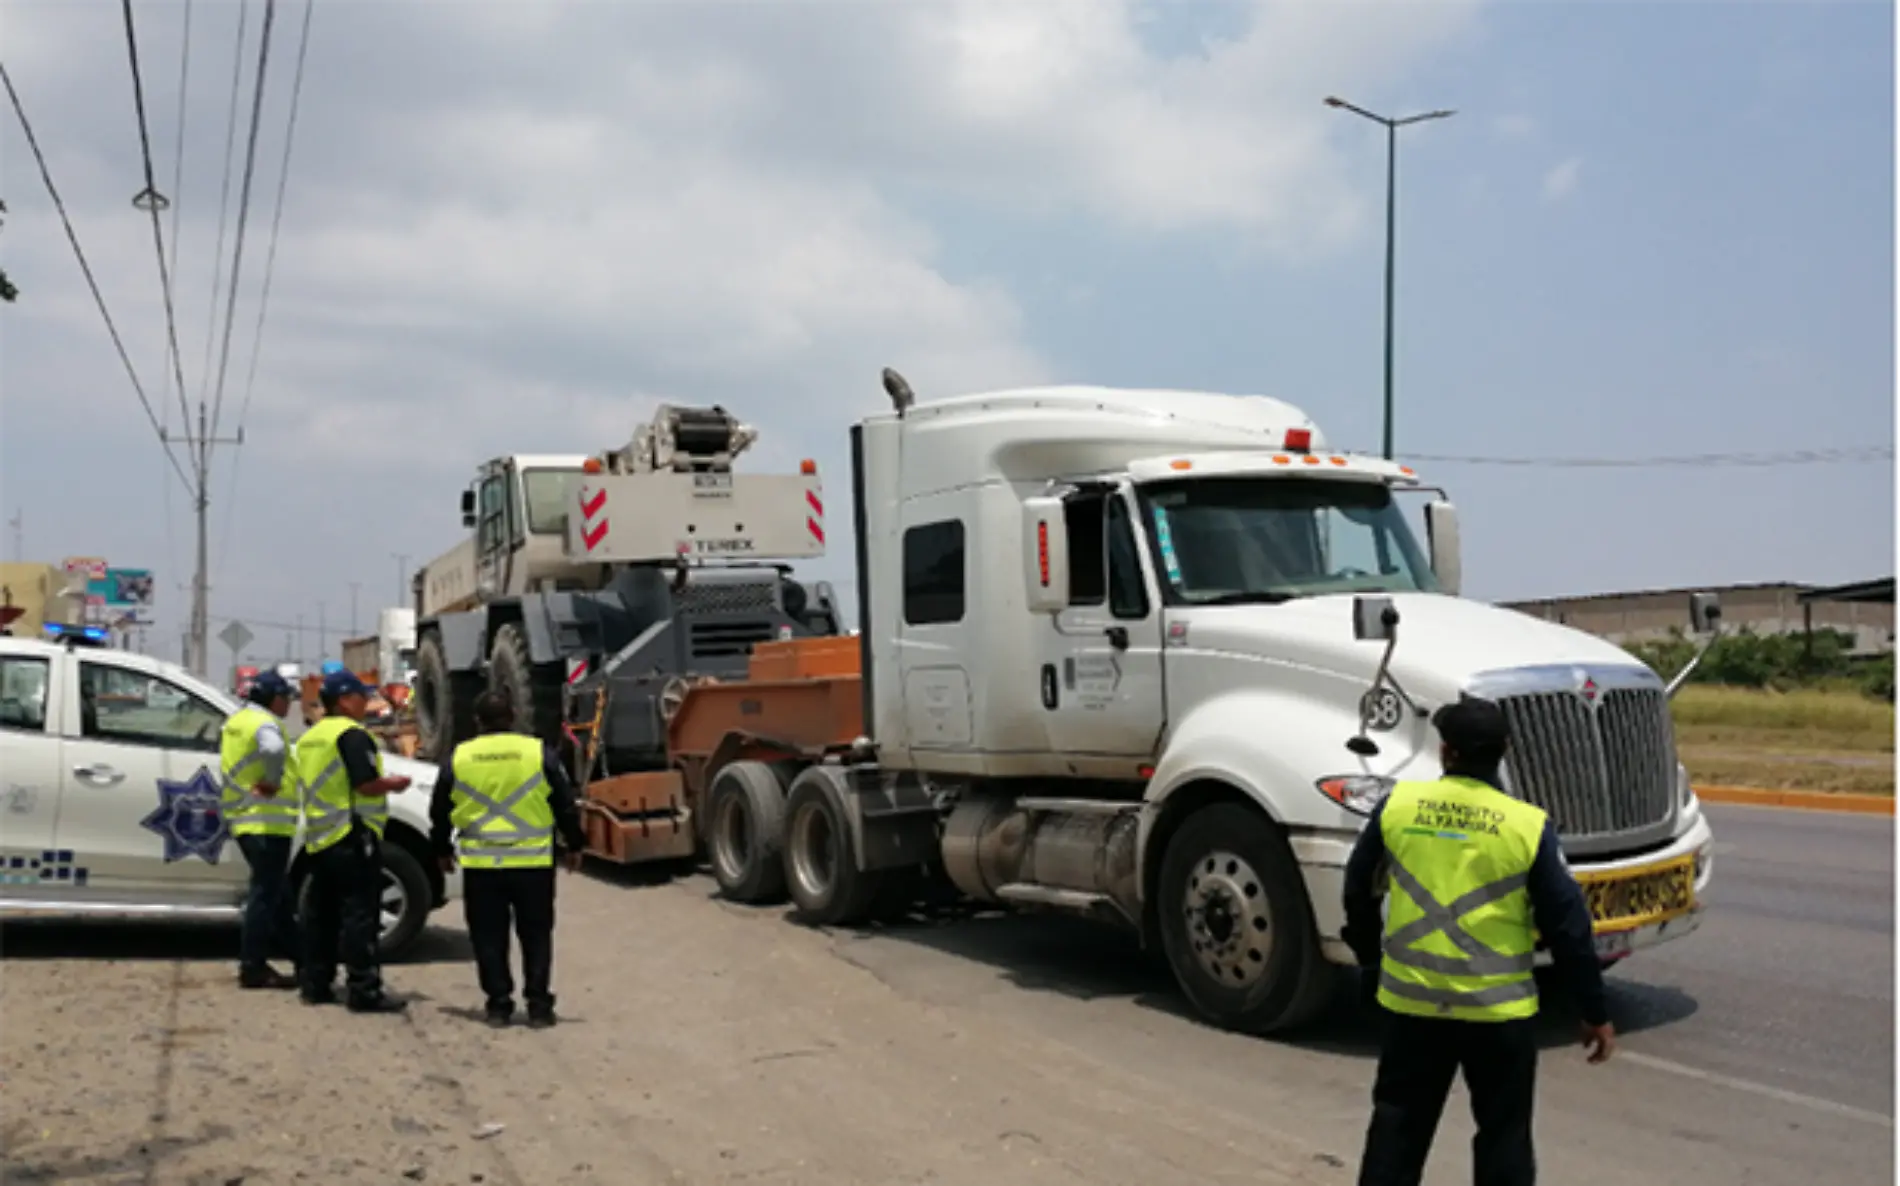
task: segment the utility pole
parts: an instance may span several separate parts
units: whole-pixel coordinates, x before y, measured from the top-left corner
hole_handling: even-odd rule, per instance
[[[16,562],[25,562],[23,543],[23,511],[17,511],[8,522],[13,535],[13,557]]]
[[[317,604],[318,608],[318,627],[319,643],[318,660],[319,664],[328,661],[327,640],[326,605],[324,601],[319,600]]]
[[[201,678],[206,678],[209,652],[208,620],[208,522],[212,453],[214,447],[220,445],[241,446],[244,440],[242,426],[233,437],[214,438],[210,435],[207,410],[201,399],[198,408],[198,431],[195,437],[187,430],[182,441],[192,462],[193,500],[196,523],[196,548],[191,600],[187,667]],[[159,435],[168,448],[174,437],[162,426]]]
[[[351,592],[349,626],[350,636],[355,637],[359,635],[358,602],[358,596],[360,591],[361,583],[353,580],[349,585]]]
[[[407,587],[407,564],[410,558],[409,554],[391,552],[392,557],[396,560],[398,577],[396,605],[406,605],[410,603]]]
[[[305,664],[306,658],[304,651],[304,635],[303,616],[300,612],[296,617],[295,623],[296,633],[296,661],[300,666]]]
[[[1397,133],[1400,128],[1420,122],[1448,118],[1456,113],[1450,110],[1437,110],[1400,118],[1382,116],[1335,97],[1327,97],[1324,101],[1327,106],[1348,111],[1383,126],[1387,133],[1386,234],[1384,289],[1384,399],[1383,456],[1389,460],[1394,459],[1394,317]]]

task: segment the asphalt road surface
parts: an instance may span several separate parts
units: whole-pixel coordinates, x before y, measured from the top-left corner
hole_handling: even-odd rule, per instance
[[[490,1032],[471,1020],[480,999],[453,912],[442,915],[419,960],[389,972],[417,1001],[408,1018],[357,1018],[231,987],[230,929],[10,926],[0,991],[6,1182],[426,1182],[1108,1184],[1352,1182],[1367,1106],[1374,1040],[1369,1021],[1348,1004],[1299,1042],[1260,1041],[1212,1031],[1186,1018],[1166,975],[1117,936],[1070,921],[996,916],[920,922],[867,934],[816,932],[712,899],[704,877],[662,883],[611,873],[563,880],[556,984],[566,1022],[552,1033]],[[1612,1004],[1625,1044],[1609,1066],[1586,1067],[1561,1003],[1552,1002],[1538,1108],[1544,1180],[1610,1186],[1850,1185],[1893,1181],[1893,821],[1781,811],[1714,810],[1720,844],[1709,919],[1699,933],[1613,973]],[[1437,1186],[1469,1182],[1469,1119],[1454,1097],[1427,1180]]]

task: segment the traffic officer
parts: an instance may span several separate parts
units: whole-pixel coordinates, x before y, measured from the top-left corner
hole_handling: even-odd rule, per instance
[[[480,735],[458,746],[441,769],[432,797],[432,840],[444,872],[455,871],[457,858],[450,832],[458,833],[464,907],[489,1025],[499,1028],[510,1024],[515,1010],[508,939],[511,923],[521,947],[529,1026],[544,1029],[557,1021],[550,984],[553,951],[555,835],[558,828],[563,850],[562,863],[570,872],[580,869],[585,839],[573,790],[561,766],[537,738],[514,731],[513,704],[506,695],[491,691],[478,698],[474,712]]]
[[[1530,1186],[1535,1178],[1532,1126],[1538,996],[1533,974],[1534,949],[1541,935],[1577,1001],[1589,1063],[1602,1063],[1614,1050],[1589,910],[1564,860],[1555,828],[1543,810],[1505,794],[1499,774],[1510,736],[1504,712],[1492,701],[1467,698],[1441,708],[1432,719],[1441,739],[1442,778],[1432,783],[1399,783],[1373,813],[1345,869],[1346,937],[1387,1016],[1359,1182],[1363,1186],[1418,1186],[1453,1077],[1462,1069],[1477,1129],[1473,1144],[1474,1180],[1482,1186]],[[1385,922],[1380,923],[1380,869],[1389,873]]]
[[[297,987],[297,980],[274,969],[267,961],[274,947],[300,962],[301,944],[288,883],[291,849],[300,816],[289,746],[279,723],[289,712],[293,693],[288,681],[273,670],[259,675],[247,691],[247,703],[227,718],[221,731],[221,762],[224,818],[250,869],[240,941],[239,983],[245,989],[287,989]]]
[[[367,711],[368,689],[348,670],[326,675],[319,693],[325,716],[300,737],[295,752],[302,792],[304,852],[310,863],[311,892],[304,927],[304,961],[300,971],[302,998],[309,1004],[331,1003],[336,999],[334,982],[339,948],[347,971],[347,1006],[355,1012],[395,1012],[407,1004],[386,994],[379,968],[379,922],[382,870],[380,845],[387,814],[386,796],[410,786],[408,777],[384,775],[381,755],[373,737],[358,723]]]

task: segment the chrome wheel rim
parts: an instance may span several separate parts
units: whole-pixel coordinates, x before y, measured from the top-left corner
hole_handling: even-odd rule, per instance
[[[791,855],[792,875],[804,894],[813,899],[821,899],[829,893],[835,881],[839,857],[837,836],[829,817],[818,803],[803,804],[793,821]]]
[[[738,796],[729,794],[720,801],[715,820],[713,855],[721,879],[734,884],[742,878],[750,845],[746,817]]]
[[[386,939],[394,930],[406,914],[409,905],[407,888],[394,871],[385,867],[382,873],[382,884],[379,903],[379,919],[382,937]]]
[[[1231,852],[1217,851],[1201,859],[1189,873],[1182,907],[1189,941],[1200,968],[1220,984],[1232,988],[1250,988],[1264,978],[1273,941],[1266,893],[1261,878],[1246,860]]]

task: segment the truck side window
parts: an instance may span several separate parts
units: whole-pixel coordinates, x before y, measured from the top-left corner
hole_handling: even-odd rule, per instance
[[[50,667],[45,659],[11,656],[0,660],[0,728],[39,732],[45,730]]]
[[[1118,496],[1107,501],[1107,568],[1109,601],[1112,615],[1119,619],[1146,619],[1150,612],[1150,605],[1135,539],[1133,525],[1126,503]]]
[[[1069,559],[1069,588],[1068,605],[1073,606],[1093,606],[1102,604],[1106,596],[1106,558],[1104,552],[1104,494],[1098,490],[1072,495],[1064,504],[1065,526]]]
[[[962,621],[965,610],[965,582],[966,560],[965,532],[961,520],[945,520],[909,528],[905,533],[903,543],[904,589],[904,618],[908,625],[948,624]]]
[[[483,480],[479,490],[478,552],[483,554],[500,549],[504,541],[506,502],[506,492],[503,480],[500,476],[492,475]]]

